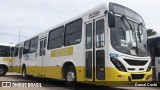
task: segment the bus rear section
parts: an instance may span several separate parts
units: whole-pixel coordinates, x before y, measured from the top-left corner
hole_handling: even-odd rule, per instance
[[[6,72],[10,71],[8,72],[13,71],[12,66],[13,59],[14,45],[13,44],[1,43],[0,44],[0,76],[3,76],[7,73]]]

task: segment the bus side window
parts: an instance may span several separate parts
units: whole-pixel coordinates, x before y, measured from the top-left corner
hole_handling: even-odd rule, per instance
[[[24,44],[23,55],[26,54],[30,53],[29,52],[29,48],[30,40],[26,41]]]
[[[33,53],[37,52],[38,44],[38,36],[30,40],[30,42],[29,53]]]
[[[53,30],[49,32],[48,46],[48,49],[53,49],[62,47],[63,43],[64,35],[64,26],[61,26],[61,27],[54,29]]]
[[[66,46],[78,44],[81,42],[82,27],[82,19],[78,19],[78,20],[72,22],[66,25],[65,30],[65,35],[64,46]]]

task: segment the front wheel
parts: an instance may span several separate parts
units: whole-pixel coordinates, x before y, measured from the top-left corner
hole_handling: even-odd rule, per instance
[[[74,67],[75,66],[69,66],[66,72],[65,77],[66,85],[70,87],[74,87],[76,84],[76,71]]]
[[[2,67],[0,67],[0,76],[5,76],[5,75],[7,71],[6,72],[6,68]]]

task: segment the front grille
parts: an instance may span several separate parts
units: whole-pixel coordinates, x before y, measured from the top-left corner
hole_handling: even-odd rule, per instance
[[[149,61],[143,60],[134,60],[128,59],[124,59],[124,61],[126,61],[129,65],[136,66],[143,66]]]
[[[145,74],[131,74],[133,80],[134,79],[143,79],[144,75]]]
[[[134,68],[128,68],[128,70],[134,71],[136,69]]]

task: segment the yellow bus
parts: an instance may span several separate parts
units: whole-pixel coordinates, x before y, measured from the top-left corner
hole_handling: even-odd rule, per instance
[[[14,61],[14,65],[17,69],[15,70],[22,73],[23,77],[26,77],[27,75],[57,79],[67,81],[68,83],[71,81],[83,82],[83,81],[95,83],[98,81],[101,81],[97,84],[101,84],[101,82],[110,81],[151,81],[152,73],[152,69],[150,68],[150,64],[151,60],[147,52],[147,36],[145,26],[143,19],[139,14],[132,10],[126,7],[111,2],[102,4],[80,15],[65,22],[55,26],[52,28],[16,45]]]
[[[6,72],[11,71],[13,59],[14,47],[16,45],[12,44],[4,43],[0,42],[0,76],[4,76],[6,73]]]

